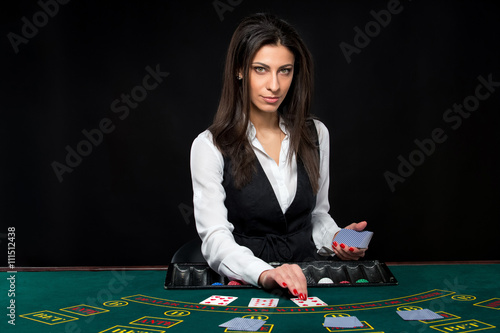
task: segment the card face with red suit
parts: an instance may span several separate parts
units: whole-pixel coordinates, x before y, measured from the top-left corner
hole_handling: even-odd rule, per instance
[[[317,297],[309,297],[305,300],[301,300],[298,298],[291,298],[292,301],[296,304],[301,307],[306,307],[323,306],[327,305],[327,304]]]
[[[279,299],[277,298],[252,298],[248,306],[249,307],[275,307],[278,305]]]
[[[230,296],[226,296],[214,295],[206,299],[199,303],[202,304],[219,305],[224,306],[222,305],[227,305],[237,299],[237,297]]]

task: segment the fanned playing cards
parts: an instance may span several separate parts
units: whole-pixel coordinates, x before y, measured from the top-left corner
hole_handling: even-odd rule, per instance
[[[266,321],[262,320],[246,318],[237,317],[230,320],[224,323],[219,325],[219,327],[224,327],[230,330],[245,331],[258,331],[263,325]]]
[[[324,326],[326,327],[345,328],[349,328],[362,327],[363,325],[359,320],[358,318],[354,316],[349,316],[351,317],[326,317],[324,321]]]
[[[396,311],[399,316],[403,319],[408,321],[419,320],[431,320],[442,319],[443,317],[428,309],[421,309],[423,310],[402,311]]]

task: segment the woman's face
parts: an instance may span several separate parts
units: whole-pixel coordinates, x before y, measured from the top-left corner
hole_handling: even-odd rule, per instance
[[[249,75],[251,106],[250,113],[269,112],[276,112],[278,108],[285,98],[292,82],[294,66],[294,55],[289,49],[280,44],[276,45],[266,45],[260,48],[251,61]]]

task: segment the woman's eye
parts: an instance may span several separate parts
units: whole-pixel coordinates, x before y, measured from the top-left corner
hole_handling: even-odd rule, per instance
[[[263,73],[265,72],[265,68],[263,67],[256,67],[254,68],[257,73]]]
[[[281,69],[280,72],[282,74],[288,74],[292,71],[291,70],[290,68],[283,68],[285,69]]]

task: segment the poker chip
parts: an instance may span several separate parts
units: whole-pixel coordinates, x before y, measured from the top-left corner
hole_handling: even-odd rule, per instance
[[[323,278],[318,281],[318,284],[332,284],[334,283],[333,280],[327,277]]]
[[[223,284],[219,282],[214,282],[216,283],[212,283],[212,286],[222,286]]]
[[[228,285],[242,285],[242,284],[241,282],[236,280],[233,280],[229,282]]]
[[[342,284],[350,284],[350,282],[348,281],[344,281],[346,280],[339,282]]]
[[[357,283],[368,283],[369,281],[365,279],[360,279],[355,282]]]

